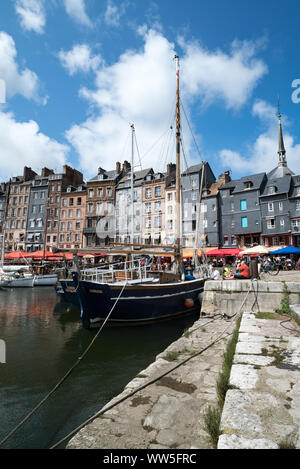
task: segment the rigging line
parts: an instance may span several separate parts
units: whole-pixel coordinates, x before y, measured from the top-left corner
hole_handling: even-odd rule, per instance
[[[163,133],[155,142],[143,155],[141,158],[141,160],[144,160],[146,156],[149,154],[158,143],[165,135],[168,132],[169,128],[168,129],[163,132]]]
[[[168,131],[173,125],[176,114],[176,108],[174,111],[176,100],[176,98],[175,97],[171,108],[170,115],[168,119],[168,122],[172,121],[171,122],[171,127],[169,124],[166,130],[163,133],[156,141],[146,152],[142,157],[141,159],[143,160],[148,154],[158,143],[166,134]],[[173,120],[172,117],[172,113],[173,115]]]
[[[188,126],[190,130],[192,136],[197,150],[202,162],[203,162],[201,154],[198,146],[194,135],[190,124],[182,102],[182,99],[180,100],[183,111],[188,124]]]
[[[0,447],[17,432],[17,430],[23,426],[32,416],[51,396],[63,383],[71,374],[75,368],[79,365],[92,346],[99,335],[110,316],[115,308],[115,307],[123,293],[128,282],[126,282],[123,287],[120,293],[112,307],[108,315],[103,323],[101,327],[89,345],[83,353],[77,360],[74,364],[63,377],[54,387],[35,407],[4,439],[0,443]]]
[[[190,356],[179,363],[170,369],[160,375],[137,388],[125,396],[116,401],[112,404],[107,406],[89,418],[65,437],[49,448],[54,449],[61,445],[64,442],[69,439],[80,430],[100,416],[128,399],[134,395],[138,392],[153,384],[169,374],[192,359],[202,354],[216,343],[222,338],[226,331],[231,325],[231,321],[230,320],[225,328],[217,338],[201,350]]]
[[[160,168],[161,166],[162,170],[161,172],[164,172],[166,167],[167,159],[169,157],[170,149],[170,145],[174,136],[174,129],[172,125],[169,130],[168,138],[166,144],[164,149],[163,147],[161,158],[161,163],[162,161]],[[163,154],[164,152],[165,154],[165,155]]]
[[[122,160],[125,153],[126,148],[128,144],[129,137],[131,133],[130,130],[129,130],[127,134],[127,137],[126,137],[122,153],[121,152],[121,156],[120,159]]]
[[[142,166],[140,154],[138,145],[136,135],[136,133],[134,133],[134,138],[136,147],[139,160],[140,165],[139,165],[142,171]]]

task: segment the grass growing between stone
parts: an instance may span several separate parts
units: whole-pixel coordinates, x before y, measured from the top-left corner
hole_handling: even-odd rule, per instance
[[[217,389],[218,406],[215,408],[210,406],[205,415],[205,429],[209,436],[210,441],[214,448],[217,448],[217,445],[220,434],[220,427],[221,417],[227,391],[231,388],[229,382],[230,374],[238,338],[241,319],[241,315],[237,322],[236,327],[229,342],[228,342],[224,357],[222,368],[217,381]]]
[[[300,324],[300,320],[298,316],[291,310],[290,306],[289,291],[288,291],[286,283],[284,281],[284,292],[283,297],[281,301],[281,308],[276,309],[274,312],[278,314],[287,316],[294,320],[299,326]]]

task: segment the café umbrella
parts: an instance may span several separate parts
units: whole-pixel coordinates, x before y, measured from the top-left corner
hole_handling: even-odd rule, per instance
[[[270,254],[275,255],[279,255],[296,254],[300,254],[300,249],[292,246],[287,246],[287,247],[274,251]]]

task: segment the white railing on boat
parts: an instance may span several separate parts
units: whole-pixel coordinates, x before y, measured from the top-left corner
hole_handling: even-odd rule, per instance
[[[142,281],[146,279],[149,271],[150,271],[151,265],[142,265],[140,260],[111,264],[108,269],[107,266],[81,270],[81,277],[83,280],[96,282],[99,283],[118,283],[132,281]]]

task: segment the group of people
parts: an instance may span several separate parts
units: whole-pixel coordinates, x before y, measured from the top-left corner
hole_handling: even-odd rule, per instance
[[[251,276],[249,267],[247,264],[246,260],[241,260],[236,266],[236,271],[234,272],[233,268],[227,265],[223,268],[223,273],[222,278],[226,280],[227,279],[249,279]],[[219,280],[221,279],[221,275],[219,270],[213,265],[211,265],[211,279],[214,280]]]

